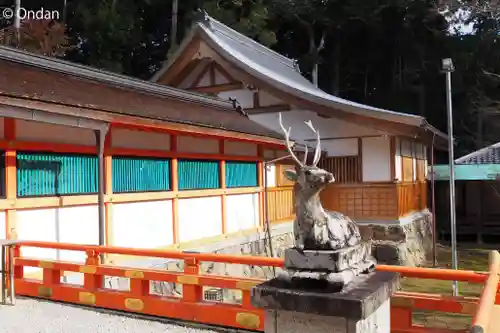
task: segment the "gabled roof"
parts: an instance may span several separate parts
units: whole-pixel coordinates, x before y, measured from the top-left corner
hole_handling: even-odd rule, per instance
[[[281,140],[283,136],[254,122],[233,107],[233,104],[227,101],[161,85],[48,57],[33,54],[8,47],[0,46],[0,95],[19,99],[40,101],[67,106],[83,108],[82,116],[92,118],[101,111],[106,113],[105,120],[116,119],[118,115],[171,123],[208,128],[215,131],[222,130],[256,136],[269,138]]]
[[[457,164],[500,164],[500,142],[499,142],[471,153],[455,160],[456,165]]]
[[[329,108],[328,112],[334,117],[338,116],[340,112],[366,117],[395,124],[407,125],[417,129],[432,132],[442,140],[447,140],[447,136],[433,127],[421,116],[406,114],[365,105],[330,95],[315,86],[302,76],[293,60],[279,54],[230,28],[207,15],[195,23],[190,33],[185,39],[175,54],[161,70],[153,76],[152,81],[157,81],[162,77],[181,55],[192,39],[199,35],[220,57],[234,65],[241,70],[279,90],[287,93],[303,101],[307,101],[323,108]]]

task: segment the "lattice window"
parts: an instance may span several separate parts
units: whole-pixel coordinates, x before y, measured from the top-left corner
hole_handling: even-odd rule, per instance
[[[341,157],[330,157],[321,159],[318,166],[330,172],[334,175],[336,183],[355,183],[362,182],[362,177],[361,162],[359,156],[345,156]]]
[[[170,160],[166,159],[118,156],[112,158],[112,182],[113,192],[117,193],[132,192],[167,191],[170,190]]]
[[[23,152],[17,152],[17,194],[19,197],[64,195],[97,193],[98,173],[98,160],[97,156],[89,155]]]
[[[242,187],[254,187],[258,186],[258,172],[257,174],[258,164],[255,162],[248,162],[230,161],[226,161],[225,168],[225,174],[226,184],[225,184],[227,188]]]
[[[219,163],[218,161],[196,160],[178,160],[178,172],[179,190],[209,189],[220,188],[220,178]]]

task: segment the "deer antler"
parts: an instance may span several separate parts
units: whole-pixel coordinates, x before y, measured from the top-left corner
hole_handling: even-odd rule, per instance
[[[300,162],[296,155],[293,152],[291,148],[292,145],[290,141],[290,137],[291,127],[287,128],[289,129],[287,131],[284,126],[282,121],[282,117],[281,113],[278,113],[279,123],[281,128],[285,135],[285,139],[287,147],[287,148],[291,156],[300,166],[304,166],[304,164]]]
[[[311,120],[303,122],[316,134],[317,138],[316,139],[317,142],[316,145],[315,152],[312,164],[312,166],[317,166],[318,163],[321,156],[321,146],[320,135],[319,131],[315,129],[313,125]]]
[[[307,145],[303,146],[305,147],[305,150],[303,160],[303,164],[306,165],[308,154],[308,147]]]

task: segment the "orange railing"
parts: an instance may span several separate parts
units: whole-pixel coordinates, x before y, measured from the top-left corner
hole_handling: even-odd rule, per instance
[[[26,296],[47,298],[53,300],[99,307],[223,326],[264,331],[264,310],[252,307],[250,300],[250,289],[263,280],[238,277],[207,274],[200,271],[200,263],[207,262],[256,266],[283,267],[283,260],[279,258],[240,256],[206,253],[206,254],[171,251],[92,246],[59,243],[33,242],[20,242],[14,249],[14,284],[17,294]],[[485,284],[481,298],[469,297],[458,297],[430,294],[396,292],[391,299],[391,332],[398,333],[465,332],[449,330],[436,330],[419,326],[413,323],[412,315],[415,310],[422,310],[464,314],[474,316],[472,327],[484,327],[496,317],[490,315],[500,301],[498,290],[499,253],[491,254],[490,272],[458,271],[447,269],[419,268],[381,265],[377,266],[377,270],[396,272],[405,277],[429,279],[466,281]],[[100,259],[101,255],[124,255],[138,257],[148,257],[181,260],[184,264],[183,271],[177,272],[163,269],[143,268],[101,264]],[[82,263],[34,259],[21,256],[21,252],[24,247],[77,251],[86,253],[86,261]],[[207,300],[205,288],[217,288],[239,291],[240,296],[231,302],[224,299]],[[170,283],[182,285],[178,296],[152,293],[151,285],[155,283]],[[102,287],[105,276],[129,279],[129,287],[119,290]],[[65,272],[83,273],[83,284],[71,284],[60,281]],[[28,278],[24,272],[24,267],[37,267],[43,270],[42,280]]]
[[[37,242],[24,242],[14,248],[14,283],[16,294],[27,296],[47,298],[53,300],[158,316],[245,329],[263,330],[263,311],[252,306],[250,300],[250,289],[263,280],[209,275],[200,273],[200,262],[218,262],[236,264],[268,266],[282,266],[283,260],[265,257],[233,256],[229,255],[188,253],[173,251],[150,250],[110,247],[88,246],[70,244]],[[126,255],[182,260],[184,264],[184,272],[175,272],[156,269],[142,269],[99,264],[101,254]],[[20,257],[21,247],[30,247],[77,251],[83,251],[88,255],[84,264],[58,261],[33,259]],[[203,296],[203,287],[233,289],[241,291],[241,300],[238,305],[219,302],[215,307],[213,301],[206,301]],[[182,284],[181,297],[153,295],[150,290],[152,282],[164,282]],[[117,290],[102,288],[105,276],[131,279],[129,290]],[[83,286],[60,282],[63,272],[83,273],[84,278]],[[40,267],[43,271],[42,281],[23,277],[24,267]]]
[[[497,251],[492,251],[490,257],[489,272],[461,271],[446,269],[421,268],[381,265],[376,266],[378,271],[398,272],[403,277],[455,281],[465,281],[473,283],[484,283],[484,288],[480,298],[417,293],[398,292],[391,298],[391,333],[398,333],[441,333],[466,332],[462,329],[441,329],[437,330],[432,328],[419,326],[413,323],[413,314],[415,310],[433,311],[474,316],[470,330],[471,333],[492,333],[500,331],[500,326],[493,327],[492,320],[497,319],[490,315],[496,303],[500,303],[500,295],[496,293],[499,289],[500,255]]]

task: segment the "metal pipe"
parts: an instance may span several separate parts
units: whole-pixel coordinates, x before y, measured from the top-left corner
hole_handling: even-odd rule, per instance
[[[458,269],[457,257],[456,222],[455,193],[455,180],[454,157],[453,121],[452,101],[451,88],[451,70],[447,70],[445,75],[446,79],[446,95],[447,107],[448,129],[449,166],[450,172],[449,184],[450,194],[449,193],[450,201],[450,214],[451,236],[452,258],[452,268],[456,270]],[[458,281],[453,281],[453,295],[458,297]]]
[[[432,213],[431,211],[433,222],[432,221],[433,233],[433,266],[436,267],[438,263],[437,258],[437,234],[436,236],[437,230],[436,223],[435,202],[435,185],[434,162],[434,158],[435,132],[432,138],[431,151],[430,150],[431,156],[431,195]]]

